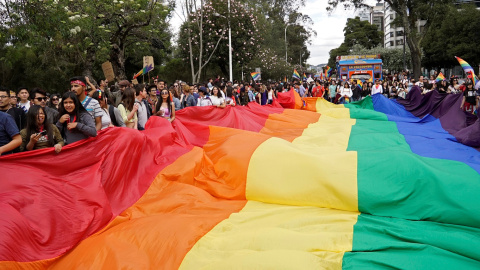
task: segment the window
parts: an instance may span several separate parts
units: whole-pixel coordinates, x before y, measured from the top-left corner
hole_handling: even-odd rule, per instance
[[[390,32],[390,37],[394,37],[394,32]]]
[[[398,31],[396,31],[396,35],[399,36],[403,36],[404,34],[402,30]]]

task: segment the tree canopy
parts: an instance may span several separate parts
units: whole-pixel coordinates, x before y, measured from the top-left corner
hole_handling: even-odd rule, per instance
[[[423,66],[431,68],[436,68],[449,67],[458,65],[458,61],[453,56],[457,56],[468,61],[471,64],[480,64],[480,47],[475,45],[480,43],[480,37],[478,34],[478,27],[480,24],[480,10],[477,10],[475,5],[471,4],[457,7],[453,6],[449,7],[447,13],[443,18],[432,23],[422,42],[422,46],[424,51]]]
[[[346,25],[344,29],[344,42],[337,48],[331,50],[328,65],[334,67],[336,61],[336,57],[342,55],[347,55],[351,53],[352,48],[356,45],[358,45],[366,49],[371,49],[381,45],[383,38],[383,32],[378,31],[377,26],[371,24],[365,21],[361,21],[359,17],[357,17],[352,19],[348,19]]]
[[[441,20],[445,15],[448,6],[453,4],[456,0],[385,0],[384,2],[389,5],[392,10],[396,12],[398,18],[394,21],[399,27],[403,27],[406,38],[407,44],[410,49],[414,76],[417,78],[421,75],[421,67],[422,51],[421,44],[426,32],[427,32],[433,22],[437,20]],[[338,5],[342,5],[346,8],[355,8],[366,7],[365,0],[328,0],[329,6],[327,9],[332,13]],[[424,23],[423,27],[419,27],[419,22],[421,19]]]

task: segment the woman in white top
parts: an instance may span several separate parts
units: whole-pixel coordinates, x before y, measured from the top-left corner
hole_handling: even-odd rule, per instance
[[[211,100],[210,97],[207,96],[207,91],[205,87],[200,87],[198,91],[199,97],[197,100],[197,106],[209,106],[213,105]]]
[[[274,99],[276,99],[275,92],[275,91],[271,86],[267,86],[267,92],[268,90],[267,99],[267,104],[272,104]]]
[[[447,93],[450,93],[455,94],[460,93],[460,87],[459,89],[460,85],[458,83],[458,79],[454,78],[450,80],[452,81],[451,82],[449,86],[448,87]]]
[[[380,80],[377,79],[375,82],[375,84],[372,88],[371,93],[372,96],[378,93],[383,94],[384,91],[382,85],[380,84]]]
[[[400,83],[398,86],[397,92],[397,96],[400,98],[405,99],[407,94],[407,91],[403,84],[404,83]]]
[[[351,98],[353,94],[353,92],[348,82],[345,82],[344,86],[340,88],[340,97],[341,95],[339,102],[340,104],[349,103]]]
[[[219,87],[214,86],[212,90],[212,94],[210,97],[210,99],[212,103],[212,105],[221,108],[225,108],[225,99],[218,88]]]
[[[110,115],[108,110],[107,99],[105,93],[100,90],[98,90],[93,93],[92,98],[98,101],[100,106],[102,110],[101,121],[102,125],[101,130],[105,129],[109,127],[113,127],[114,126],[111,121]]]

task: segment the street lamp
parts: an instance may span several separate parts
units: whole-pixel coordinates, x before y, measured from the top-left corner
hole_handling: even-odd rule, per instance
[[[287,56],[288,58],[287,42],[287,34],[286,36],[287,32],[287,29],[289,25],[292,25],[289,23],[287,23],[285,29],[285,43],[286,55],[285,59],[286,63],[288,63],[287,58],[288,60]]]
[[[215,13],[212,15],[220,17],[227,18],[228,22],[228,36],[229,46],[228,44],[229,50],[229,82],[230,80],[233,84],[233,80],[232,61],[232,53],[231,34],[230,15],[230,0],[228,0],[228,18],[218,13]]]

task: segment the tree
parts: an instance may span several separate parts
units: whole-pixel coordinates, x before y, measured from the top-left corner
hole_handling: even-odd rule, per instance
[[[361,21],[359,17],[357,17],[352,19],[351,18],[347,19],[346,25],[344,29],[344,34],[345,38],[344,41],[345,45],[351,48],[355,45],[360,45],[365,48],[370,49],[382,44],[383,36],[383,32],[378,31],[377,26],[370,23],[366,21]]]
[[[478,34],[478,25],[480,25],[480,11],[473,5],[465,5],[458,8],[453,6],[448,8],[447,12],[443,19],[435,22],[430,28],[422,42],[422,46],[424,50],[423,64],[427,67],[432,68],[452,67],[458,65],[458,61],[453,56],[458,56],[464,59],[473,65],[480,64],[480,47],[471,45],[480,44],[480,37]]]
[[[365,21],[361,21],[359,17],[357,17],[352,19],[348,19],[343,31],[344,31],[344,41],[338,48],[330,50],[330,57],[328,63],[329,66],[334,67],[336,64],[336,56],[346,55],[350,54],[353,47],[357,45],[361,46],[362,48],[371,49],[381,44],[383,35],[383,32],[378,31],[377,26],[371,24]]]
[[[234,63],[239,63],[248,62],[258,50],[260,46],[258,42],[260,38],[256,24],[256,17],[240,3],[233,0],[230,0],[230,10],[229,12],[226,0],[205,1],[201,0],[197,3],[196,1],[186,0],[183,4],[185,19],[181,27],[179,41],[179,45],[182,49],[182,56],[190,62],[192,81],[195,83],[199,81],[201,77],[203,69],[211,62],[215,63],[220,67],[224,74],[227,74],[228,56],[229,51],[228,44],[228,26],[231,25],[232,39],[232,57]]]
[[[404,27],[407,44],[411,52],[411,60],[413,67],[413,74],[417,79],[421,74],[421,65],[422,53],[421,42],[433,21],[443,19],[447,6],[454,3],[454,0],[384,0],[399,17],[395,20],[399,25]],[[340,3],[346,8],[358,8],[366,6],[365,4],[365,0],[328,0],[329,6],[327,8],[331,13]],[[419,29],[418,24],[419,20],[425,20],[425,25]]]
[[[20,86],[25,77],[36,77],[36,86],[51,87],[60,90],[68,78],[75,74],[91,75],[97,73],[102,78],[100,64],[109,59],[112,63],[117,79],[126,79],[126,69],[125,64],[130,56],[139,57],[138,67],[131,67],[138,71],[142,65],[141,61],[143,55],[163,50],[168,50],[170,35],[167,25],[167,19],[173,7],[171,4],[165,5],[158,0],[121,1],[116,0],[82,1],[54,0],[10,0],[0,2],[0,27],[10,35],[0,36],[2,51],[30,51],[35,55],[29,58],[32,65],[26,66],[21,60],[15,59],[9,54],[5,54],[5,61],[21,67],[18,73],[11,74],[4,80]],[[2,75],[6,73],[2,67]]]

